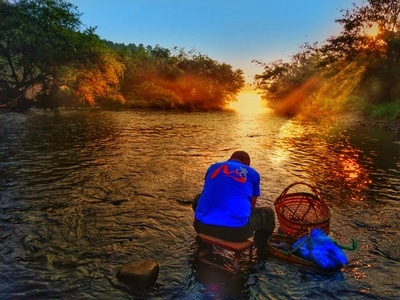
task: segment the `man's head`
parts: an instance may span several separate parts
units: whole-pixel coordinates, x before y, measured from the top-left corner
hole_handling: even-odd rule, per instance
[[[249,166],[250,164],[250,157],[248,153],[244,151],[235,151],[231,156],[231,158],[230,159],[239,161]]]

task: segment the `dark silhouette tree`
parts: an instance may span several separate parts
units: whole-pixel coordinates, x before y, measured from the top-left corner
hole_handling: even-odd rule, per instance
[[[94,34],[94,28],[86,28],[83,32],[79,31],[81,26],[80,17],[76,7],[64,0],[27,0],[11,1],[1,0],[0,6],[0,103],[7,103],[11,106],[17,106],[21,99],[27,96],[27,92],[35,91],[40,97],[41,104],[45,106],[54,106],[61,87],[71,84],[71,76],[75,71],[90,70],[99,70],[106,71],[98,65],[105,61],[109,62],[109,59],[105,59],[106,53],[97,35]],[[91,97],[81,97],[92,104]]]

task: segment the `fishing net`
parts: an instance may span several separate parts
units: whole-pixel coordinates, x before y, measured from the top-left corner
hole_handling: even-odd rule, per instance
[[[312,186],[306,183],[301,182],[297,182],[288,186],[274,202],[274,204],[280,226],[283,231],[287,234],[294,237],[298,237],[308,233],[312,228],[320,228],[327,234],[329,234],[330,212],[328,206],[321,198],[317,190]],[[313,193],[307,192],[288,192],[292,188],[299,185],[305,186]]]

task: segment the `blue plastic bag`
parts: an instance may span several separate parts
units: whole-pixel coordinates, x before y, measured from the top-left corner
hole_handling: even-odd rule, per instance
[[[320,267],[325,270],[331,271],[335,271],[339,270],[342,266],[347,264],[348,262],[346,255],[340,247],[336,245],[326,233],[320,228],[315,228],[317,229],[312,229],[310,235],[303,236],[293,244],[292,248],[295,252],[298,255],[304,259],[311,261],[315,263]]]

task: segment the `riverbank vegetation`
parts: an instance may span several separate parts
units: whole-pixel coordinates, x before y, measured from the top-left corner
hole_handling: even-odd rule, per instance
[[[256,75],[256,85],[262,92],[263,97],[276,112],[285,115],[298,115],[307,118],[318,118],[331,117],[351,113],[362,114],[368,117],[390,120],[400,120],[400,1],[394,0],[367,0],[363,6],[359,7],[355,5],[350,9],[342,10],[343,17],[335,21],[344,26],[340,36],[332,36],[322,43],[305,44],[301,47],[299,52],[292,56],[289,62],[279,60],[267,63],[256,61],[254,62],[264,67],[263,73]]]
[[[225,108],[245,85],[243,71],[192,50],[187,51],[178,47],[167,49],[160,46],[145,46],[141,44],[120,44],[99,39],[94,28],[81,25],[79,9],[65,0],[0,0],[0,107],[14,108],[35,106],[45,108],[54,108],[62,106],[92,106],[112,108],[139,108],[197,110],[217,110]],[[263,67],[264,71],[255,76],[255,85],[271,108],[283,115],[318,119],[351,113],[389,120],[400,120],[400,43],[399,22],[400,0],[367,0],[359,8],[355,5],[342,11],[343,17],[335,21],[344,27],[339,35],[330,37],[323,42],[305,43],[289,62],[281,60],[271,62],[253,61]]]
[[[45,108],[53,108],[64,106],[139,107],[162,109],[207,110],[224,108],[244,86],[243,70],[234,70],[229,64],[221,63],[195,51],[186,52],[182,49],[166,49],[159,46],[148,46],[131,44],[127,45],[101,40],[95,33],[95,28],[87,28],[81,30],[80,14],[75,6],[64,0],[0,0],[0,106],[10,108],[29,107],[33,105]]]

